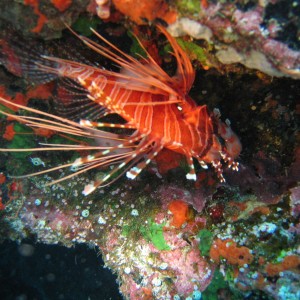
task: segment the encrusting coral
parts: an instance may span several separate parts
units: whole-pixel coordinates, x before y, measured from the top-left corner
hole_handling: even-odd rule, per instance
[[[210,256],[215,262],[219,263],[221,259],[222,258],[227,259],[226,260],[229,264],[243,266],[247,263],[247,265],[251,263],[253,259],[253,256],[248,248],[243,246],[242,247],[238,247],[236,242],[230,239],[220,240],[222,239],[218,239],[213,242],[213,243],[210,250]]]
[[[287,256],[281,261],[283,262],[275,263],[268,263],[265,268],[265,270],[269,276],[273,276],[277,275],[281,272],[288,270],[295,269],[299,268],[300,264],[300,257],[295,255],[289,255],[291,256]]]

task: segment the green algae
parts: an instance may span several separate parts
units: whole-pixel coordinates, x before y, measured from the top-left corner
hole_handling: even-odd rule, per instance
[[[33,139],[34,136],[32,130],[28,127],[24,125],[17,123],[15,125],[14,123],[14,128],[15,134],[13,139],[11,143],[8,144],[7,148],[12,149],[26,149],[33,148],[35,147],[35,143]],[[32,153],[32,152],[28,151],[24,152],[11,152],[11,155],[17,158],[21,159],[26,157]]]
[[[185,14],[199,14],[199,13],[201,9],[200,5],[200,1],[198,0],[177,0],[176,3],[177,9],[178,9],[180,13]]]
[[[227,287],[228,285],[224,279],[224,278],[220,271],[217,269],[214,273],[213,279],[212,280],[210,284],[202,294],[202,299],[205,300],[217,300],[218,298],[218,292],[219,290]]]
[[[143,58],[147,58],[147,54],[146,52],[140,44],[137,38],[132,32],[128,32],[128,35],[132,41],[132,43],[130,47],[130,52],[134,57],[138,58],[143,57]]]
[[[191,60],[195,60],[200,62],[203,66],[211,66],[211,64],[207,56],[208,50],[198,45],[194,42],[192,41],[188,41],[181,38],[176,38],[176,40],[179,45],[187,54],[190,58]],[[168,44],[164,47],[162,52],[160,52],[161,56],[163,56],[167,53],[172,53],[173,51],[170,45]]]
[[[1,104],[0,103],[0,112],[2,111],[3,112],[9,113],[11,114],[15,114],[15,112],[6,106],[5,106]],[[0,118],[3,119],[7,118],[8,117],[1,113],[0,114]]]
[[[155,223],[152,219],[148,219],[148,226],[144,226],[140,228],[140,231],[143,236],[146,240],[151,241],[155,247],[159,250],[169,250],[171,249],[169,245],[166,242],[164,238],[163,232],[163,228],[165,225],[164,223],[160,224]]]
[[[240,300],[244,299],[243,295],[237,290],[234,287],[233,289],[234,283],[233,269],[230,266],[227,270],[225,278],[218,268],[216,269],[213,276],[212,280],[210,284],[206,289],[206,290],[202,292],[202,299],[205,300],[218,300],[219,298],[219,291],[223,289],[225,290],[229,293],[228,296],[231,300]]]
[[[29,160],[25,157],[22,157],[22,158],[11,156],[8,161],[9,163],[6,164],[6,169],[8,174],[14,176],[22,176],[22,175],[30,173],[30,172],[32,169],[32,165]],[[22,153],[24,152],[19,152]]]
[[[190,41],[186,41],[180,38],[178,38],[177,41],[181,48],[187,52],[188,54],[189,52],[189,56],[194,56],[190,58],[194,59],[195,56],[196,61],[197,59],[201,64],[206,65],[207,65],[207,57],[204,49],[195,43]]]
[[[210,249],[213,241],[213,233],[210,231],[206,229],[202,229],[204,230],[200,230],[197,236],[200,240],[199,248],[203,256],[208,256],[209,254]]]
[[[92,35],[93,34],[91,29],[95,30],[98,27],[96,26],[102,22],[97,18],[96,17],[92,18],[85,16],[80,16],[77,20],[72,26],[73,29],[83,35],[88,37]]]

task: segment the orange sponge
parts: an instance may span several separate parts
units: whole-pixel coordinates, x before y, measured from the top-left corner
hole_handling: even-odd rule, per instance
[[[229,239],[221,240],[222,239],[217,239],[213,244],[211,247],[210,252],[210,256],[215,262],[219,263],[221,257],[226,259],[228,263],[235,265],[243,266],[252,262],[253,258],[253,256],[248,248],[243,246],[241,247],[237,247],[237,245],[233,240]]]
[[[181,200],[174,200],[169,204],[168,209],[172,212],[173,216],[173,221],[172,219],[171,225],[176,227],[179,228],[189,219],[189,209],[188,204]]]

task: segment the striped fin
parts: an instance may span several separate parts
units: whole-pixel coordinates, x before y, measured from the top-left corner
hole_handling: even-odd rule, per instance
[[[15,32],[5,31],[3,35],[2,39],[0,39],[0,62],[12,73],[18,76],[25,78],[32,83],[37,84],[47,83],[57,78],[57,75],[53,73],[51,74],[43,71],[38,68],[37,63],[53,68],[56,68],[56,63],[48,60],[42,57],[41,54],[48,54],[46,49],[39,44],[38,45],[29,39],[25,41],[25,39]]]
[[[189,180],[194,180],[195,182],[197,178],[194,165],[193,161],[193,157],[189,155],[186,155],[186,157],[188,164],[190,170],[189,173],[186,174],[186,178]]]
[[[115,141],[113,146],[115,146],[116,141],[119,145],[122,141],[127,140],[127,137],[120,136],[111,132],[103,131],[96,129],[91,129],[77,123],[71,120],[66,119],[62,117],[54,115],[35,109],[11,102],[0,97],[0,103],[13,105],[26,111],[37,114],[41,117],[24,116],[14,115],[1,110],[0,109],[0,113],[12,119],[31,127],[34,127],[50,129],[59,133],[61,133],[79,136],[83,136],[97,141],[97,139],[106,139],[111,141]],[[31,150],[21,149],[16,151],[42,151],[42,148],[36,148],[40,150],[30,149]],[[62,147],[58,149],[54,149],[50,147],[46,150],[69,150]],[[90,146],[89,149],[99,149],[99,146]],[[78,145],[75,149],[79,149],[83,147],[82,145]],[[9,149],[3,149],[3,151],[12,151]],[[63,145],[66,147],[70,147],[70,145]],[[75,144],[71,146],[75,148]],[[108,147],[106,145],[105,149]]]
[[[130,64],[122,66],[120,61],[119,63],[123,68],[120,73],[88,65],[75,61],[49,56],[44,56],[42,57],[50,62],[56,63],[56,67],[52,67],[49,62],[48,64],[38,64],[38,69],[46,73],[52,73],[58,76],[65,76],[76,80],[79,74],[73,72],[67,73],[63,71],[67,67],[68,71],[70,67],[74,70],[79,69],[107,77],[107,82],[119,86],[124,89],[145,92],[149,92],[153,94],[170,95],[177,96],[178,94],[171,86],[169,82],[165,83],[158,79],[156,74],[149,74],[150,67],[142,64],[136,60],[134,64]],[[93,50],[97,51],[97,48],[93,47]],[[171,82],[173,80],[169,77]],[[112,57],[110,59],[114,61]]]
[[[225,182],[225,179],[223,175],[223,168],[222,163],[218,160],[216,160],[211,162],[212,166],[215,168],[215,172],[216,172],[218,177],[220,181],[221,182]]]
[[[119,49],[95,31],[93,29],[92,32],[107,45],[103,46],[86,37],[80,36],[70,28],[68,28],[90,48],[101,55],[109,59],[121,67],[121,72],[118,73],[102,69],[98,71],[105,76],[113,76],[118,79],[115,84],[119,84],[123,88],[136,91],[149,92],[156,94],[171,95],[177,96],[178,92],[174,88],[178,82],[168,75],[155,61],[145,49],[148,57],[146,60],[144,57],[142,63]],[[169,37],[176,41],[170,35]]]
[[[136,127],[131,125],[127,123],[128,124],[119,124],[103,122],[93,122],[89,120],[82,120],[81,118],[80,123],[80,125],[87,127],[97,128],[102,127],[112,128],[129,129],[136,129]]]
[[[115,156],[116,155],[109,156],[108,153],[113,150],[112,148],[109,152],[105,152],[106,158],[104,162],[97,166],[97,167],[109,164],[109,165],[116,164],[109,173],[102,178],[94,181],[85,186],[85,190],[81,193],[86,196],[93,192],[96,188],[107,186],[111,184],[115,181],[126,172],[128,178],[133,179],[143,170],[158,153],[162,148],[161,146],[152,148],[153,141],[141,140],[141,141],[138,147],[132,151],[131,149],[124,154]],[[121,145],[123,149],[128,148],[130,141],[125,143],[118,146],[119,149]],[[148,152],[146,158],[142,157]],[[134,175],[133,174],[134,170],[138,170]],[[143,162],[138,163],[141,159]],[[136,137],[135,140],[141,137]],[[116,177],[113,176],[119,173]]]
[[[163,146],[159,145],[160,146],[153,147],[153,148],[149,154],[144,158],[144,160],[132,168],[128,171],[126,173],[127,178],[131,179],[135,179],[148,164],[154,159],[163,148]]]
[[[176,75],[172,78],[173,82],[175,82],[175,87],[179,89],[185,95],[187,95],[191,88],[193,84],[195,77],[195,71],[193,67],[189,58],[185,52],[178,44],[175,39],[168,32],[165,28],[159,25],[157,25],[157,26],[161,32],[165,35],[172,47],[176,58],[177,64],[177,71]]]
[[[56,86],[56,90],[54,94],[54,102],[56,111],[62,116],[69,119],[78,121],[83,118],[94,120],[98,119],[102,117],[108,113],[107,109],[94,102],[90,100],[89,96],[89,92],[77,82],[71,79],[65,77],[59,79]]]
[[[35,127],[51,129],[60,132],[90,138],[94,140],[98,138],[102,140],[113,141],[112,146],[97,146],[99,145],[92,146],[84,144],[80,145],[48,144],[41,144],[42,148],[22,149],[0,149],[0,152],[7,152],[11,151],[15,152],[30,151],[50,151],[91,150],[96,152],[75,160],[74,162],[65,164],[46,170],[18,177],[21,178],[36,176],[63,169],[69,168],[71,173],[66,176],[53,181],[46,185],[46,186],[58,183],[65,180],[72,178],[92,169],[101,168],[108,170],[108,172],[101,180],[97,180],[92,183],[88,184],[83,192],[86,196],[99,186],[107,186],[116,180],[136,164],[141,167],[140,161],[144,160],[143,156],[146,155],[146,160],[144,166],[146,166],[150,161],[160,150],[162,146],[153,149],[153,141],[149,141],[146,134],[134,134],[130,137],[105,132],[95,129],[87,132],[86,127],[67,119],[39,111],[35,109],[16,104],[14,105],[25,110],[42,115],[42,117],[21,116],[15,115],[0,111],[1,113],[22,123],[26,123],[29,127]],[[5,103],[10,103],[10,102],[0,97],[0,102]],[[107,168],[112,166],[112,170]]]

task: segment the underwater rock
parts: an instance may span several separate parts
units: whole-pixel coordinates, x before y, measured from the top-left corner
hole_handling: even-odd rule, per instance
[[[216,56],[222,64],[240,63],[251,69],[257,69],[271,76],[287,76],[300,79],[300,51],[299,42],[297,38],[297,33],[300,29],[296,20],[299,19],[299,3],[292,1],[283,1],[281,6],[286,6],[283,10],[291,12],[285,15],[285,21],[282,21],[280,4],[268,14],[274,4],[270,3],[264,6],[259,2],[251,7],[246,9],[241,8],[238,3],[219,2],[215,3],[208,2],[207,8],[202,7],[199,14],[185,13],[174,23],[169,26],[170,33],[175,36],[181,36],[187,34],[197,39],[206,39],[211,45],[213,42],[216,52]],[[289,21],[293,27],[294,35],[285,40],[280,37],[277,33],[272,34],[269,23],[273,21],[277,21],[277,31],[283,33]]]

